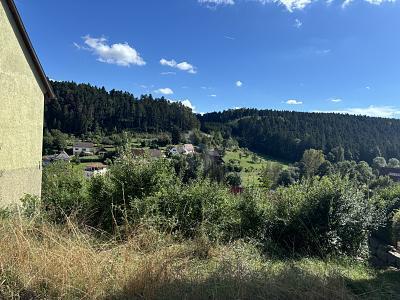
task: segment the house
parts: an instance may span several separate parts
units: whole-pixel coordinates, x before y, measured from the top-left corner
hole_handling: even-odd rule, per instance
[[[43,166],[45,166],[57,161],[59,161],[70,162],[70,158],[68,154],[63,150],[58,154],[51,155],[47,156],[44,156],[42,160]]]
[[[195,153],[194,146],[191,144],[184,144],[180,149],[180,153],[185,154],[183,155],[193,154]]]
[[[135,157],[144,157],[145,155],[145,150],[141,148],[133,148],[132,151],[132,155]]]
[[[87,165],[85,168],[84,173],[85,171],[85,176],[86,178],[90,178],[94,176],[101,175],[105,175],[107,172],[107,166],[101,163],[92,163],[94,164]]]
[[[148,152],[150,157],[153,158],[160,158],[164,157],[164,155],[162,151],[158,149],[149,149],[149,151]]]
[[[0,0],[0,202],[1,206],[17,202],[26,194],[30,194],[40,196],[41,192],[42,164],[42,149],[44,102],[55,97],[54,93],[31,43],[13,0]]]
[[[94,155],[94,154],[96,151],[94,144],[89,142],[78,142],[74,144],[73,149],[73,155],[82,155],[80,154],[87,155]]]

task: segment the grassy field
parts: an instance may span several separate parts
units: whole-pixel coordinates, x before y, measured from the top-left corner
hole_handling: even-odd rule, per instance
[[[225,163],[229,163],[231,161],[235,161],[235,164],[239,165],[242,169],[241,173],[242,181],[244,186],[255,185],[259,184],[259,174],[262,169],[266,164],[270,162],[282,165],[283,168],[287,168],[288,164],[284,162],[276,160],[266,156],[261,156],[250,151],[247,151],[241,148],[240,148],[235,151],[229,150],[226,151],[224,158]]]
[[[88,232],[82,232],[70,222],[62,227],[17,219],[0,220],[0,299],[7,299],[397,299],[400,294],[400,273],[392,270],[376,271],[361,263],[345,259],[334,259],[323,261],[318,259],[278,260],[267,257],[250,244],[243,242],[238,242],[226,245],[213,244],[203,239],[184,240],[146,228],[137,228],[126,241],[121,242],[111,239],[98,240]]]

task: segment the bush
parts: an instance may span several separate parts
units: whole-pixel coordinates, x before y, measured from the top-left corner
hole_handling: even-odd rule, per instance
[[[382,210],[385,214],[383,219],[384,225],[377,230],[373,232],[373,236],[378,239],[385,243],[390,244],[392,241],[392,229],[391,231],[392,223],[392,219],[396,211],[400,209],[400,184],[396,184],[377,190],[372,198],[374,205]]]
[[[187,185],[181,184],[177,184],[163,191],[163,193],[156,196],[148,197],[142,200],[136,199],[131,203],[133,218],[137,220],[141,218],[145,221],[150,221],[159,228],[168,232],[177,232],[188,238],[192,238],[196,236],[203,235],[212,240],[228,240],[235,235],[237,235],[240,220],[235,204],[236,198],[223,186],[206,180],[191,183]]]
[[[321,178],[317,177],[286,188],[281,187],[273,194],[267,217],[267,230],[272,239],[287,249],[296,252],[311,254],[326,255],[332,253],[342,253],[352,255],[359,255],[362,251],[367,242],[369,232],[381,225],[382,214],[380,210],[374,206],[372,202],[348,180],[336,176]]]
[[[105,230],[112,231],[117,226],[137,223],[137,220],[133,219],[128,220],[127,215],[132,209],[131,204],[136,201],[140,201],[146,197],[155,196],[163,193],[163,191],[173,187],[178,182],[170,162],[163,160],[134,159],[128,156],[122,158],[117,160],[111,167],[107,175],[95,177],[90,181],[89,191],[93,215],[91,216],[92,224]]]
[[[65,217],[69,217],[73,215],[78,216],[82,216],[87,214],[88,205],[87,182],[81,170],[68,163],[62,162],[56,162],[44,168],[42,182],[42,200],[41,206],[49,219],[56,222],[61,222],[65,221]]]
[[[392,222],[392,240],[394,245],[398,246],[398,244],[400,241],[400,210],[399,210],[394,214]]]

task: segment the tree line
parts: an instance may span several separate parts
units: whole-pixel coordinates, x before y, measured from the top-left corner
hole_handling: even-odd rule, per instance
[[[322,150],[328,157],[338,157],[338,161],[344,160],[365,161],[372,163],[375,157],[400,158],[400,120],[377,118],[329,113],[309,113],[286,111],[247,109],[229,110],[198,115],[194,114],[191,109],[178,102],[171,102],[164,98],[154,98],[150,95],[143,95],[138,98],[127,92],[114,90],[108,91],[103,87],[98,87],[87,84],[78,84],[74,82],[51,82],[58,99],[45,101],[45,129],[50,130],[56,129],[69,134],[79,135],[95,132],[117,133],[126,130],[141,132],[169,132],[176,135],[183,131],[200,129],[207,133],[221,132],[223,139],[235,138],[240,145],[256,152],[292,162],[299,161],[306,149]]]
[[[242,147],[246,147],[254,151],[289,161],[299,161],[306,150],[311,148],[321,150],[328,156],[341,156],[340,160],[351,160],[372,162],[374,158],[383,156],[387,158],[400,157],[400,120],[368,117],[330,113],[308,113],[288,111],[283,111],[248,109],[240,109],[209,113],[198,117],[201,122],[202,131],[209,132],[217,130],[222,132],[225,137],[233,137],[237,139]]]
[[[96,131],[114,132],[118,132],[129,129],[142,132],[159,132],[170,131],[174,128],[184,131],[199,127],[199,121],[189,108],[178,102],[171,102],[163,97],[159,98],[154,98],[150,95],[143,95],[139,98],[135,98],[131,93],[114,90],[108,91],[103,87],[98,87],[87,84],[78,84],[74,82],[54,82],[53,80],[52,85],[57,98],[47,100],[45,104],[45,128],[49,130],[56,129],[66,133],[78,135]]]

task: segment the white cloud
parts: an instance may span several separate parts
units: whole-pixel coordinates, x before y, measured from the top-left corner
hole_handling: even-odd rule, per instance
[[[159,74],[164,75],[176,75],[176,72],[162,72]]]
[[[338,103],[342,102],[342,99],[338,98],[334,98],[329,100],[332,102],[337,103]]]
[[[174,59],[170,60],[168,60],[163,58],[160,60],[160,64],[164,66],[168,66],[174,68],[176,68],[183,71],[187,71],[188,73],[195,74],[197,73],[196,67],[195,67],[191,64],[185,61],[181,62],[182,63],[177,63]]]
[[[237,87],[242,87],[243,83],[240,81],[236,81],[236,83],[235,83]]]
[[[286,104],[291,105],[302,105],[303,103],[303,102],[296,100],[293,99],[286,101]]]
[[[375,5],[380,5],[386,2],[391,3],[393,3],[397,1],[395,0],[365,0],[365,2],[369,2],[367,3]],[[344,9],[352,3],[355,1],[353,0],[345,0],[342,4],[342,8]]]
[[[107,44],[107,39],[103,37],[101,38],[93,38],[88,35],[82,38],[86,46],[81,46],[74,42],[74,45],[77,49],[81,50],[85,50],[89,51],[98,56],[97,60],[104,63],[113,64],[129,67],[130,65],[144,66],[146,63],[137,51],[127,43],[117,43],[111,45]]]
[[[286,7],[286,8],[289,12],[293,12],[295,10],[302,10],[308,5],[312,3],[312,0],[271,0],[275,3],[277,3]],[[264,0],[260,0],[258,1],[264,4],[271,2],[272,1]]]
[[[295,22],[294,27],[298,29],[300,29],[300,26],[301,28],[303,24],[299,19],[295,19]]]
[[[168,88],[162,88],[158,89],[153,92],[158,93],[165,95],[172,95],[174,93],[172,89]]]
[[[191,109],[192,109],[193,112],[195,112],[195,106],[190,102],[191,101],[187,99],[186,100],[182,100],[178,101],[180,102],[185,106]]]
[[[198,0],[198,3],[208,5],[206,6],[214,7],[220,5],[233,5],[235,4],[234,0]]]
[[[235,38],[230,36],[224,36],[225,39],[234,40],[235,40]]]
[[[331,49],[324,49],[320,50],[317,50],[314,52],[318,55],[324,56],[329,54],[331,53]]]
[[[214,98],[218,96],[216,94],[212,94],[208,96],[210,97],[214,97]]]
[[[350,108],[342,110],[332,111],[316,111],[314,112],[333,113],[349,114],[356,115],[363,115],[367,116],[374,117],[393,118],[400,117],[400,108],[398,108],[391,106],[378,106],[370,105],[370,106],[363,108]]]
[[[180,100],[176,100],[168,99],[169,102],[174,103],[180,103],[185,106],[191,109],[192,109],[193,112],[196,113],[196,108],[191,102],[189,99]]]
[[[370,86],[366,86],[367,91],[368,90],[371,90],[371,87]]]
[[[314,2],[316,2],[319,0],[241,0],[246,2],[256,2],[260,3],[264,5],[272,3],[276,3],[277,4],[285,7],[289,12],[293,12],[297,10],[302,10]],[[204,4],[209,8],[215,8],[220,5],[234,5],[236,1],[232,0],[198,0],[199,3]],[[374,5],[380,5],[385,2],[395,2],[398,0],[364,0],[364,1]],[[342,8],[345,8],[351,4],[355,0],[344,0],[342,3]],[[331,5],[334,0],[325,0],[326,5]]]

